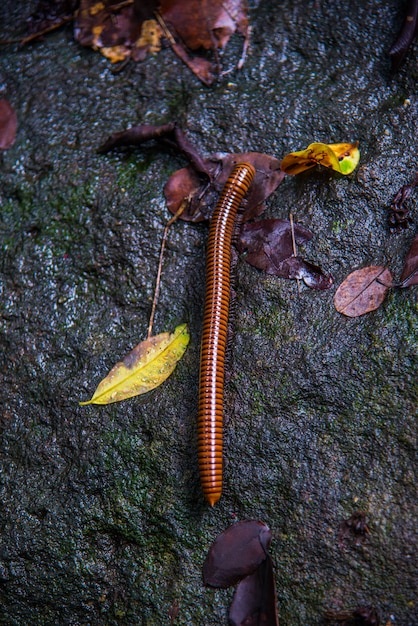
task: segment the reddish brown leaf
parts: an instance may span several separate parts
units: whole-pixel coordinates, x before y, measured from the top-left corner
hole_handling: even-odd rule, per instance
[[[248,263],[268,273],[277,274],[278,268],[281,262],[290,257],[293,253],[293,248],[292,227],[289,220],[271,219],[267,219],[252,223],[248,223],[243,225],[240,231],[238,240],[236,245],[239,252],[247,252],[245,259]],[[295,241],[298,245],[302,245],[312,238],[312,234],[309,230],[298,224],[293,224]]]
[[[386,268],[382,266],[369,266],[352,272],[343,282],[338,288],[334,297],[335,308],[341,313],[350,317],[356,317],[377,309],[383,301],[392,283],[392,276],[390,271]]]
[[[16,135],[17,125],[17,118],[14,110],[7,100],[3,99],[0,99],[0,150],[6,150],[14,143]]]
[[[416,235],[412,242],[412,243],[406,257],[404,267],[401,275],[400,282],[402,287],[409,287],[418,284],[418,235]]]
[[[196,50],[200,48],[211,50],[218,47],[223,49],[232,35],[236,31],[248,38],[247,2],[240,0],[211,0],[211,2],[203,2],[199,0],[188,0],[186,11],[183,0],[161,0],[161,13],[166,23],[168,23],[181,38],[190,50]]]
[[[271,532],[265,523],[253,519],[235,523],[220,534],[212,545],[203,566],[203,578],[205,584],[219,588],[226,588],[237,583],[240,579],[253,573],[265,559],[267,551],[271,541]]]
[[[274,577],[271,557],[267,554],[265,560],[257,569],[254,573],[246,577],[238,584],[229,613],[229,618],[231,626],[278,626],[277,603]]]
[[[278,186],[282,181],[285,175],[280,169],[280,161],[270,155],[254,152],[236,154],[215,154],[204,160],[207,169],[210,173],[212,184],[208,185],[196,172],[194,168],[190,166],[174,173],[167,182],[164,189],[167,205],[171,213],[175,214],[183,202],[187,201],[187,207],[180,218],[186,221],[198,222],[210,219],[221,191],[234,166],[241,162],[249,162],[256,168],[256,174],[245,200],[245,207],[244,220],[252,219],[262,213],[265,208],[264,201]]]

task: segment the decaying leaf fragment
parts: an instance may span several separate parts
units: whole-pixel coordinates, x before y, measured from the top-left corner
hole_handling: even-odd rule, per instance
[[[286,174],[295,175],[307,170],[317,165],[320,165],[344,175],[350,174],[357,167],[360,157],[360,153],[358,147],[358,141],[352,144],[348,143],[327,144],[316,142],[310,144],[307,148],[301,151],[293,152],[285,156],[281,163],[281,168]]]
[[[356,317],[377,309],[382,303],[386,296],[388,291],[392,285],[392,275],[388,268],[381,266],[370,266],[355,271],[348,275],[338,288],[334,297],[334,304],[338,312],[350,317]]]
[[[145,393],[157,387],[169,377],[184,353],[189,341],[189,336],[186,324],[182,324],[171,334],[167,332],[149,338],[141,342],[118,363],[113,368],[98,386],[91,400],[84,402],[80,402],[80,405],[97,404],[107,404],[115,402]]]
[[[203,578],[206,585],[218,588],[226,588],[238,584],[229,613],[229,623],[233,626],[278,626],[277,603],[272,563],[268,550],[271,542],[271,533],[267,525],[263,522],[255,520],[245,520],[232,525],[219,535],[211,547],[203,566]]]

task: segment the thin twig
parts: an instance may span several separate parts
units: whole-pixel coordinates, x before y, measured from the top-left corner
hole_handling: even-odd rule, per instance
[[[157,9],[154,13],[155,16],[164,34],[164,35],[172,46],[176,45],[176,42],[172,34],[169,30],[161,14]]]
[[[297,255],[297,251],[295,238],[294,227],[293,215],[294,214],[290,213],[289,217],[291,229],[292,243],[293,252],[293,256],[296,257]],[[297,278],[296,281],[297,279],[298,296],[300,296],[300,279]]]
[[[160,287],[163,259],[164,252],[169,228],[181,215],[183,213],[189,202],[189,198],[185,198],[181,204],[179,208],[173,216],[167,223],[164,229],[161,245],[156,283],[153,300],[152,307],[148,329],[147,338],[148,340],[151,337],[156,307],[158,299]]]

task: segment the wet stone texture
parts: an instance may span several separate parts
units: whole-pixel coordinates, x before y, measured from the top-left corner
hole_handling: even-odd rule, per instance
[[[267,0],[251,4],[252,46],[243,71],[233,71],[242,42],[236,35],[223,56],[224,69],[233,69],[213,87],[202,86],[169,49],[115,75],[107,59],[73,41],[71,25],[27,47],[1,47],[0,94],[16,108],[19,125],[15,144],[0,156],[1,318],[1,450],[0,623],[9,626],[60,625],[225,625],[232,592],[203,588],[201,570],[210,543],[236,519],[261,518],[270,528],[281,626],[321,625],[327,610],[348,610],[367,603],[379,608],[383,625],[408,626],[418,623],[413,559],[416,549],[415,429],[417,394],[417,287],[391,291],[381,309],[357,319],[343,318],[333,307],[334,288],[322,293],[259,272],[240,259],[236,272],[236,302],[225,409],[225,492],[216,508],[210,510],[200,494],[196,455],[197,380],[207,226],[177,223],[170,231],[154,331],[161,332],[188,321],[192,342],[172,377],[160,388],[143,397],[106,407],[79,407],[113,365],[146,335],[162,232],[168,216],[161,190],[169,175],[185,163],[179,156],[153,148],[120,150],[100,157],[95,150],[110,133],[140,122],[156,124],[177,120],[204,154],[255,150],[281,157],[314,141],[359,141],[362,155],[359,169],[347,179],[321,172],[287,179],[269,200],[268,217],[286,218],[290,213],[314,234],[303,255],[333,274],[337,286],[351,270],[371,264],[388,264],[397,279],[418,222],[416,195],[409,200],[414,224],[400,235],[388,232],[388,207],[398,188],[411,180],[417,168],[417,45],[413,45],[401,70],[392,76],[387,53],[401,25],[404,6],[397,2]],[[0,4],[1,39],[17,36],[36,3],[20,0]],[[363,537],[341,535],[341,524],[357,511],[365,512],[369,532]]]

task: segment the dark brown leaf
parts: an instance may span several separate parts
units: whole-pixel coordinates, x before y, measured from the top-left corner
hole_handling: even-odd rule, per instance
[[[235,523],[217,537],[210,549],[203,566],[203,579],[205,584],[219,588],[226,588],[235,584],[244,577],[253,573],[265,559],[267,551],[271,541],[271,532],[264,522],[253,520],[248,520]]]
[[[246,577],[238,584],[229,613],[229,619],[231,626],[278,626],[277,603],[273,570],[271,557],[267,554],[265,559],[253,574]]]
[[[290,257],[279,264],[277,275],[285,278],[294,279],[301,279],[308,287],[319,290],[325,290],[330,288],[333,284],[333,279],[331,275],[324,273],[320,267],[306,261],[300,257]]]
[[[171,213],[175,214],[183,202],[187,201],[187,207],[180,218],[186,221],[198,222],[210,219],[222,189],[236,163],[249,162],[256,168],[256,174],[245,200],[245,210],[243,218],[245,222],[258,216],[265,210],[264,200],[278,187],[285,175],[280,169],[280,161],[274,157],[263,153],[251,152],[238,154],[215,154],[204,160],[207,169],[210,173],[211,182],[210,186],[197,175],[194,168],[190,166],[174,173],[167,182],[164,189],[167,205]]]
[[[392,61],[392,69],[397,70],[402,62],[410,46],[417,34],[418,30],[418,2],[415,0],[409,0],[407,4],[405,13],[406,13],[404,21],[400,32],[389,53]]]
[[[8,101],[4,99],[0,99],[0,150],[6,150],[14,143],[16,135],[17,125],[17,119],[15,111]]]
[[[350,317],[356,317],[377,309],[383,302],[389,289],[392,285],[392,276],[390,271],[386,268],[382,266],[369,266],[352,272],[341,284],[338,288],[334,297],[335,308],[341,313]]]
[[[293,256],[293,247],[292,226],[289,220],[267,219],[255,223],[245,224],[241,228],[237,247],[240,252],[247,252],[245,259],[248,263],[268,273],[289,279],[302,279],[306,285],[312,288],[322,290],[330,288],[333,283],[332,277],[324,273],[321,268],[312,264],[297,256]],[[293,224],[295,244],[302,245],[312,238],[312,233],[299,224]]]
[[[247,252],[245,259],[248,263],[268,273],[277,274],[277,269],[282,261],[293,255],[293,249],[292,226],[289,220],[271,219],[266,219],[258,222],[244,224],[241,229],[239,234],[239,238],[236,245],[239,252]],[[312,234],[309,230],[298,224],[293,224],[295,241],[298,245],[302,245],[312,238]]]
[[[407,254],[403,270],[401,275],[400,282],[402,287],[409,287],[418,284],[418,235],[416,235],[412,242],[409,250]]]

